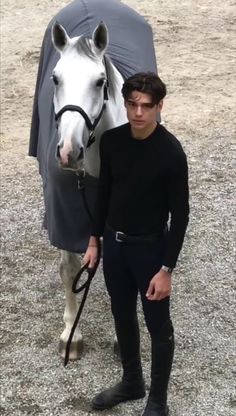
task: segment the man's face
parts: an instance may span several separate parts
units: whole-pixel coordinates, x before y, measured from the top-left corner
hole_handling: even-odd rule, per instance
[[[133,91],[129,98],[125,101],[125,105],[127,112],[127,117],[133,130],[138,132],[139,131],[144,131],[156,125],[157,113],[161,111],[163,103],[163,99],[157,104],[153,104],[152,97],[148,94],[137,91]]]

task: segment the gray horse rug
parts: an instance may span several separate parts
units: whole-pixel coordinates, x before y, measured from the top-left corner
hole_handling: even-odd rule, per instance
[[[109,43],[107,54],[125,79],[135,73],[142,71],[148,71],[157,72],[152,32],[151,28],[144,18],[127,6],[123,4],[118,0],[75,0],[59,12],[50,22],[45,33],[41,49],[33,108],[29,149],[29,155],[37,158],[39,165],[39,172],[42,177],[45,208],[44,226],[48,231],[49,239],[52,245],[64,250],[81,253],[85,251],[90,233],[90,221],[84,205],[76,174],[59,168],[55,156],[58,138],[54,116],[53,96],[54,88],[51,78],[52,72],[59,58],[59,54],[54,48],[51,38],[51,28],[55,20],[64,26],[70,37],[82,35],[90,38],[96,26],[102,21],[107,25],[109,33]],[[96,194],[97,179],[87,175],[85,179],[86,198],[92,211]]]

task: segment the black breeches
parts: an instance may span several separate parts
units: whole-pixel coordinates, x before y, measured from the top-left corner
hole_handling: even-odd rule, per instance
[[[146,298],[146,294],[150,281],[159,270],[163,263],[162,262],[164,247],[164,237],[153,242],[143,243],[138,242],[132,243],[116,242],[114,235],[107,227],[104,234],[104,243],[103,266],[106,285],[111,299],[111,306],[113,315],[116,323],[124,325],[137,319],[137,298],[138,292],[140,293],[145,320],[149,332],[151,336],[158,336],[159,331],[170,317],[169,308],[169,297],[159,301],[151,301]]]

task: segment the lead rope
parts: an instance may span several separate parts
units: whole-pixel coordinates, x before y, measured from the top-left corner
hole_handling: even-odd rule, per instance
[[[98,240],[98,253],[97,260],[93,268],[89,268],[89,262],[86,263],[80,270],[75,277],[72,286],[72,292],[76,294],[81,293],[84,289],[84,293],[74,322],[66,345],[65,357],[64,362],[64,366],[66,366],[69,360],[70,348],[74,333],[77,326],[83,310],[86,301],[90,286],[92,280],[97,270],[100,261],[101,255],[101,243],[99,238]],[[79,176],[78,181],[78,185],[81,190],[82,196],[86,211],[91,221],[92,221],[92,215],[89,208],[86,197],[85,193],[84,180],[84,174],[83,176]],[[88,276],[86,281],[81,286],[77,288],[77,285],[80,279],[84,272],[87,272]]]

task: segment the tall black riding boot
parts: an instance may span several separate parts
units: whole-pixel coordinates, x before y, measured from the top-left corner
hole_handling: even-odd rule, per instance
[[[174,350],[174,337],[173,328],[171,320],[168,320],[160,332],[158,338],[152,336],[152,354],[151,377],[151,386],[149,395],[146,407],[144,411],[143,416],[168,416],[167,397],[167,391],[170,374],[173,360]]]
[[[92,401],[92,407],[97,410],[101,410],[108,409],[122,402],[130,400],[136,400],[145,397],[145,388],[142,373],[140,354],[140,345],[139,328],[137,318],[130,322],[127,317],[127,321],[123,323],[115,323],[116,331],[120,352],[121,359],[123,370],[123,376],[121,382],[110,388],[101,392],[100,394],[96,395]]]

